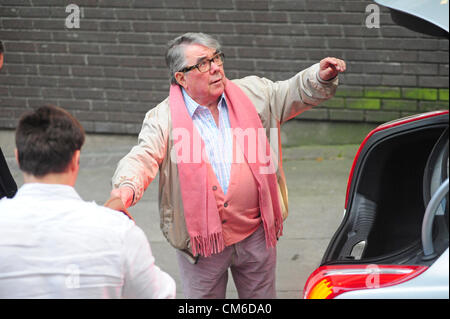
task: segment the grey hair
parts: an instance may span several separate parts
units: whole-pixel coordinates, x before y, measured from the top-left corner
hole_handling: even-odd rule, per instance
[[[170,74],[170,84],[177,84],[175,77],[175,73],[178,72],[187,66],[185,56],[185,48],[187,45],[196,44],[202,45],[211,48],[215,49],[217,51],[221,51],[221,46],[219,42],[211,36],[207,34],[203,33],[185,33],[169,42],[165,57],[167,66],[168,66]]]

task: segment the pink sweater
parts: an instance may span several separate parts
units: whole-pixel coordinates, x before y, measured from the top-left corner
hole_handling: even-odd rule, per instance
[[[243,240],[257,230],[261,224],[261,218],[258,200],[259,196],[257,183],[248,164],[244,156],[235,156],[232,158],[244,158],[241,163],[232,162],[230,182],[227,194],[225,195],[210,164],[208,162],[208,187],[213,190],[217,204],[217,206],[222,224],[222,230],[225,246],[229,246]],[[234,152],[241,152],[238,143],[233,143],[234,148]]]

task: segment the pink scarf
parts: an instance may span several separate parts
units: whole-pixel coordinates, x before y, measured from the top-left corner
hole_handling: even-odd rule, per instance
[[[193,152],[204,152],[204,144],[201,140],[201,150],[195,149],[193,141],[200,136],[185,106],[181,90],[178,85],[172,85],[170,89],[169,102],[173,130],[179,128],[189,132],[189,143],[188,150],[191,158],[190,162],[177,160],[177,165],[187,229],[191,240],[192,252],[194,256],[199,254],[206,257],[221,252],[225,247],[222,235],[222,225],[213,191],[208,186],[207,173],[208,165],[202,160],[194,160],[200,156]],[[260,174],[268,167],[266,163],[260,163],[258,155],[256,161],[247,159],[256,159],[249,152],[249,148],[243,143],[243,139],[238,139],[245,157],[258,184],[260,210],[265,232],[266,247],[275,247],[278,239],[282,234],[282,216],[278,194],[276,173],[266,174]],[[252,102],[237,85],[227,79],[225,88],[231,128],[250,129],[264,131],[262,123]],[[265,133],[263,138],[258,138],[256,144],[251,151],[271,150]],[[181,143],[185,148],[187,143]],[[270,171],[275,172],[274,166]],[[273,165],[271,161],[269,165]]]

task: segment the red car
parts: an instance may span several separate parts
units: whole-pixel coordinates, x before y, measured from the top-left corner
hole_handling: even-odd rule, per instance
[[[318,268],[309,277],[304,288],[304,298],[319,299],[346,298],[449,298],[449,200],[448,196],[449,182],[449,111],[445,110],[417,115],[383,124],[371,132],[362,143],[357,153],[349,176],[343,221],[331,240]],[[430,0],[421,1],[399,0],[376,0],[377,3],[389,7],[394,21],[411,29],[432,35],[448,37],[448,1]]]
[[[443,196],[448,194],[448,144],[449,111],[440,111],[427,113],[383,124],[369,134],[359,148],[350,173],[347,189],[346,212],[343,221],[331,241],[322,259],[321,266],[310,275],[303,290],[305,298],[405,298],[448,297],[448,198],[442,203]],[[417,278],[412,290],[408,287],[409,292],[385,289],[379,289],[404,283],[422,275],[423,279]],[[431,198],[447,179],[446,193],[441,194],[436,207],[431,207]],[[439,269],[427,272],[439,259]],[[360,291],[370,289],[369,293]]]

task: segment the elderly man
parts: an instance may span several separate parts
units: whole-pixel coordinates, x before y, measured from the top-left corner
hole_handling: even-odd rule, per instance
[[[26,182],[12,199],[3,198],[0,203],[0,298],[175,298],[175,281],[155,265],[149,244],[142,230],[124,214],[81,199],[74,188],[79,170],[80,150],[85,138],[84,131],[79,122],[63,109],[47,105],[23,115],[16,130],[16,157]]]
[[[113,178],[112,196],[120,197],[126,207],[135,204],[159,171],[159,205],[162,232],[176,249],[185,297],[190,298],[225,298],[229,267],[240,298],[276,298],[275,282],[276,246],[277,240],[282,234],[283,219],[287,216],[287,189],[281,162],[281,146],[279,142],[280,124],[333,96],[337,86],[337,74],[346,70],[344,61],[334,58],[327,58],[285,81],[275,82],[254,76],[231,81],[224,75],[224,57],[220,44],[211,36],[201,33],[186,33],[170,42],[166,57],[171,76],[170,96],[146,114],[138,143],[119,163]]]

